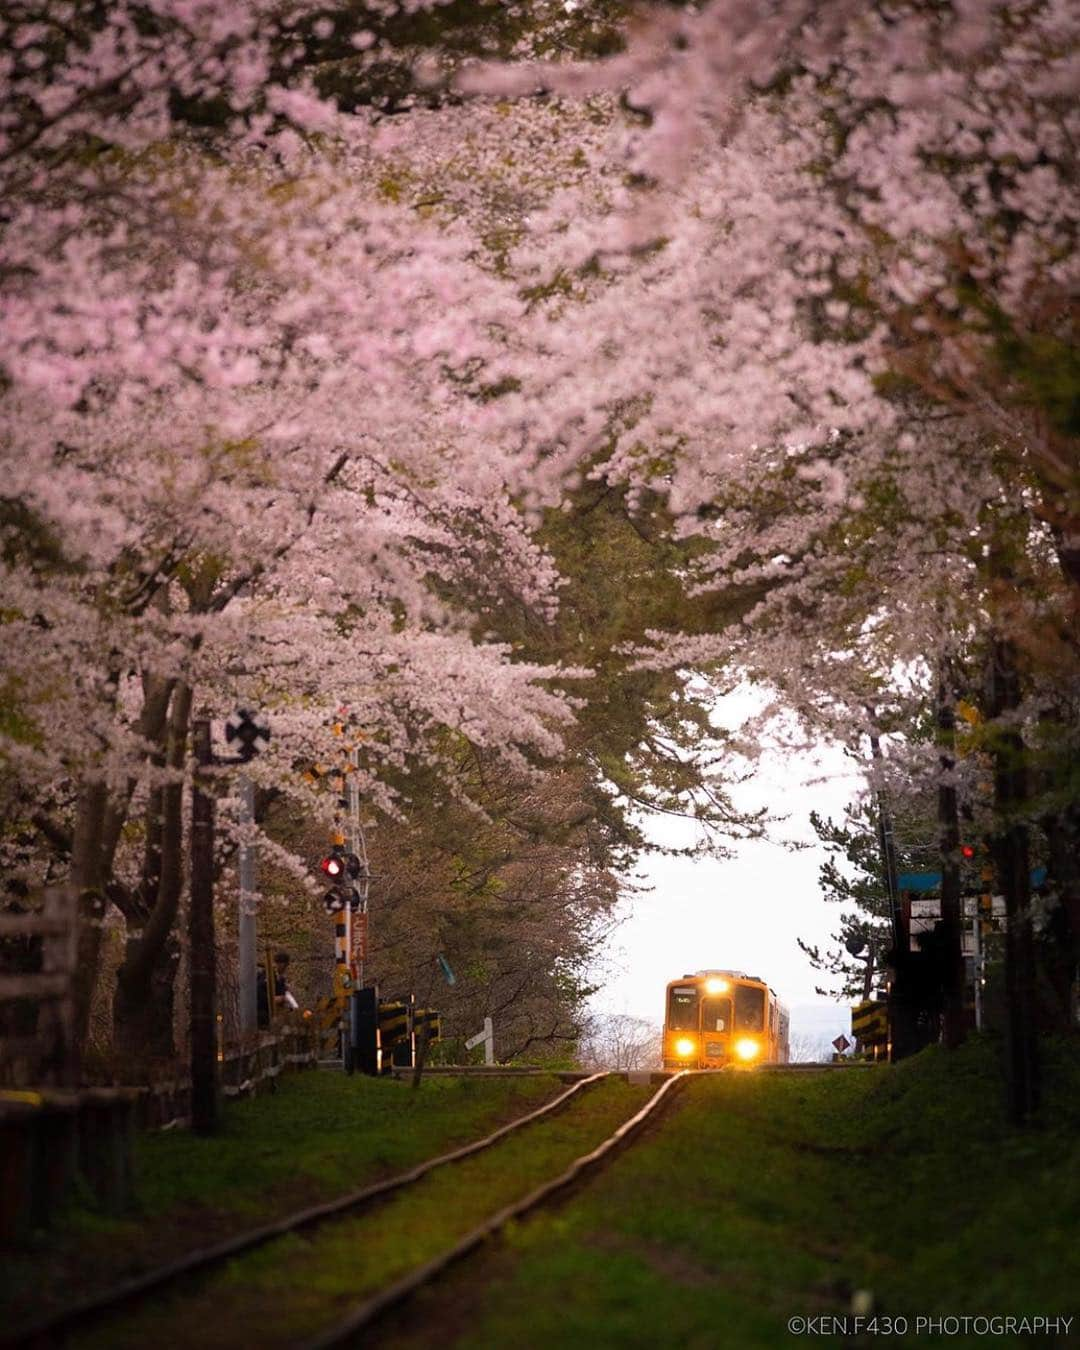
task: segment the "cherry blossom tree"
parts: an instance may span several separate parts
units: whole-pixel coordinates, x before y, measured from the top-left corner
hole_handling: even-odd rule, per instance
[[[17,8],[3,21],[11,114],[0,129],[4,204],[2,339],[5,472],[5,742],[8,819],[27,820],[67,855],[83,908],[81,1017],[85,1021],[107,899],[128,917],[129,948],[120,983],[122,1004],[137,1008],[165,951],[181,892],[187,732],[193,716],[222,716],[241,702],[274,714],[275,746],[258,773],[280,785],[299,762],[328,757],[332,721],[343,703],[364,733],[363,791],[387,806],[386,770],[434,744],[433,730],[450,727],[523,769],[527,752],[553,753],[570,707],[547,683],[558,671],[515,660],[507,645],[472,637],[477,609],[510,593],[542,619],[555,605],[555,576],[517,507],[531,462],[473,434],[463,383],[477,358],[469,327],[452,317],[467,306],[478,331],[506,309],[506,289],[472,261],[473,237],[444,221],[432,225],[371,189],[377,130],[366,115],[346,119],[282,53],[305,10],[280,21],[275,7],[165,4],[84,11],[69,5]],[[142,859],[123,844],[134,812],[142,818]]]
[[[124,914],[127,938],[114,1005],[120,1048],[167,1047],[186,841],[183,792],[191,721],[254,705],[273,715],[273,747],[254,769],[265,796],[286,786],[318,812],[328,803],[302,786],[297,766],[334,757],[331,727],[343,707],[362,737],[361,788],[375,805],[393,811],[396,778],[419,759],[440,767],[447,729],[520,776],[533,756],[556,754],[572,705],[552,684],[575,672],[523,656],[497,636],[501,612],[541,625],[555,614],[559,577],[533,531],[575,473],[579,450],[553,455],[484,427],[483,407],[501,396],[498,369],[531,302],[504,263],[523,212],[570,183],[595,195],[585,148],[608,135],[591,114],[461,107],[415,112],[406,138],[371,110],[384,30],[431,7],[382,5],[331,19],[318,8],[159,2],[149,6],[15,5],[5,18],[2,75],[12,96],[0,132],[3,220],[4,574],[6,821],[35,831],[40,850],[23,861],[27,882],[46,852],[69,866],[82,905],[80,1019],[86,1025],[107,903]],[[695,775],[655,744],[641,762],[666,765],[661,797],[682,791]],[[506,145],[528,141],[521,173],[505,173]]]
[[[5,20],[2,77],[12,92],[0,130],[5,616],[4,749],[11,767],[6,811],[68,849],[87,918],[88,972],[102,899],[111,885],[143,896],[133,920],[160,934],[177,904],[160,852],[179,849],[187,722],[246,701],[274,708],[277,734],[266,780],[323,751],[334,708],[345,702],[366,734],[365,791],[389,807],[391,771],[449,726],[523,771],[530,752],[553,753],[570,714],[550,664],[522,661],[483,627],[510,595],[545,620],[556,610],[558,576],[533,534],[546,511],[588,485],[619,490],[643,521],[658,501],[686,553],[681,578],[701,606],[696,621],[657,625],[646,661],[657,667],[733,665],[773,684],[804,719],[857,736],[884,695],[917,701],[989,629],[995,669],[1024,673],[986,704],[1007,729],[1054,680],[1074,689],[1080,519],[1075,452],[1076,15],[1065,0],[935,5],[732,1],[640,11],[614,43],[611,6],[538,6],[538,30],[459,21],[452,56],[417,37],[433,6],[417,1],[344,10],[159,0],[144,6],[17,5]],[[145,816],[145,857],[136,867],[117,853],[134,807]],[[387,75],[387,45],[426,58]],[[463,51],[503,58],[457,72]]]
[[[716,541],[715,577],[765,592],[733,643],[739,661],[780,688],[800,712],[859,732],[859,709],[914,672],[927,704],[952,715],[936,691],[959,658],[981,645],[991,685],[981,704],[996,726],[998,864],[1017,932],[1029,930],[1026,847],[1019,815],[1034,805],[1013,767],[1051,685],[1075,691],[1080,478],[1076,460],[1077,13],[1065,3],[829,5],[718,0],[704,7],[654,7],[627,29],[624,49],[606,59],[478,67],[462,81],[468,90],[501,96],[621,97],[634,118],[613,146],[623,182],[591,220],[549,210],[521,255],[546,302],[523,346],[551,357],[524,365],[513,394],[489,413],[555,447],[584,443],[603,456],[601,472],[667,495],[688,533]],[[724,642],[675,639],[664,655],[701,661],[733,649]],[[1031,1072],[1020,1068],[1013,1108],[1023,1116],[1035,1102]],[[954,757],[926,746],[946,793]],[[1031,981],[1016,951],[1017,990]],[[1013,1046],[1030,1035],[1019,1020]]]

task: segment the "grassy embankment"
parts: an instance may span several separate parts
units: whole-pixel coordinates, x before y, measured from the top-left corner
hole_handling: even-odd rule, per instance
[[[41,1315],[128,1275],[153,1267],[178,1254],[393,1174],[483,1134],[551,1098],[564,1087],[555,1077],[479,1080],[427,1077],[415,1093],[407,1083],[309,1072],[283,1076],[276,1093],[226,1106],[219,1135],[204,1139],[182,1132],[147,1134],[137,1140],[138,1204],[128,1215],[107,1216],[77,1205],[50,1231],[42,1231],[0,1260],[0,1303],[7,1325]]]
[[[255,1344],[263,1350],[283,1350],[304,1343],[366,1297],[446,1249],[495,1210],[532,1190],[606,1137],[655,1090],[614,1079],[584,1090],[560,1111],[482,1153],[433,1174],[370,1211],[334,1220],[302,1235],[290,1235],[231,1262],[226,1269],[170,1297],[158,1295],[123,1320],[105,1324],[70,1343],[79,1350],[139,1350],[148,1345],[168,1345],[174,1350],[245,1350]]]
[[[732,1074],[696,1080],[665,1124],[557,1211],[520,1224],[479,1264],[473,1262],[416,1302],[402,1326],[379,1330],[379,1348],[459,1345],[472,1350],[556,1350],[677,1347],[682,1350],[828,1345],[1055,1346],[1055,1336],[915,1334],[917,1316],[1074,1315],[1069,1344],[1080,1342],[1080,1044],[1047,1046],[1045,1111],[1038,1127],[1018,1132],[1005,1122],[996,1046],[976,1041],[951,1057],[935,1049],[901,1065],[812,1076]],[[786,1327],[791,1316],[852,1315],[855,1291],[871,1291],[878,1335],[791,1334]],[[907,1335],[884,1335],[885,1316],[908,1318]]]

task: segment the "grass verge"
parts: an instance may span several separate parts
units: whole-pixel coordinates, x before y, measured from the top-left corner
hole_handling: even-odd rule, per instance
[[[307,1071],[282,1077],[274,1094],[227,1105],[219,1134],[208,1139],[181,1132],[140,1135],[136,1148],[138,1203],[128,1214],[108,1217],[87,1205],[74,1205],[55,1227],[35,1234],[0,1262],[0,1303],[8,1325],[30,1320],[187,1251],[395,1173],[483,1134],[551,1098],[563,1087],[554,1077],[503,1079],[426,1078],[416,1092],[406,1083]]]
[[[365,1214],[333,1220],[304,1234],[285,1237],[229,1263],[228,1267],[171,1298],[154,1299],[131,1315],[72,1342],[82,1350],[125,1350],[150,1344],[216,1350],[257,1345],[263,1350],[297,1345],[342,1316],[364,1298],[451,1245],[490,1213],[560,1172],[573,1159],[593,1147],[644,1102],[654,1088],[610,1080],[584,1091],[562,1110],[480,1154],[435,1173]]]
[[[1080,1050],[1076,1041],[1046,1046],[1046,1105],[1040,1125],[1020,1132],[1005,1123],[996,1044],[977,1040],[952,1056],[933,1050],[897,1066],[810,1076],[727,1074],[697,1079],[662,1129],[633,1148],[566,1205],[518,1225],[481,1262],[471,1262],[420,1299],[398,1325],[380,1329],[379,1350],[455,1345],[473,1350],[549,1350],[769,1348],[814,1344],[868,1347],[887,1343],[924,1346],[1065,1345],[1065,1337],[934,1333],[918,1317],[1073,1316],[1070,1344],[1080,1339],[1080,1149]],[[789,1318],[852,1316],[855,1291],[870,1291],[878,1334],[792,1334]],[[886,1318],[906,1318],[906,1334],[884,1335]]]

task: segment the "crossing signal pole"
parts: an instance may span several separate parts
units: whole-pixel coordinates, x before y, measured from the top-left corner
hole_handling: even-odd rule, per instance
[[[333,991],[340,1013],[343,1064],[348,1073],[356,1066],[367,1072],[378,1073],[377,992],[363,990],[364,964],[367,957],[367,910],[370,874],[364,833],[360,817],[359,748],[355,743],[347,747],[347,763],[334,775],[339,807],[347,816],[334,830],[330,852],[321,860],[320,867],[330,884],[324,896],[324,906],[333,919],[335,953]],[[333,726],[336,736],[346,736],[346,725],[341,721]],[[363,1052],[369,1039],[376,1048],[374,1056]],[[366,1033],[374,1028],[373,1039]]]
[[[366,849],[366,842],[360,816],[359,767],[359,750],[354,745],[349,754],[350,770],[348,777],[348,808],[349,844],[352,856],[358,859],[359,869],[356,878],[358,884],[359,898],[354,917],[350,916],[349,947],[350,955],[355,957],[357,968],[357,986],[362,989],[364,985],[364,966],[367,956],[368,926],[368,901],[370,881],[370,871]]]

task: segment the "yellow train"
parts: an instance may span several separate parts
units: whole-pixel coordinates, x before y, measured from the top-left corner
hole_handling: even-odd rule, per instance
[[[730,970],[703,970],[670,982],[667,987],[663,1041],[663,1064],[665,1068],[717,1068],[730,1064],[747,1067],[763,1063],[787,1063],[789,1059],[789,1011],[761,978]]]

